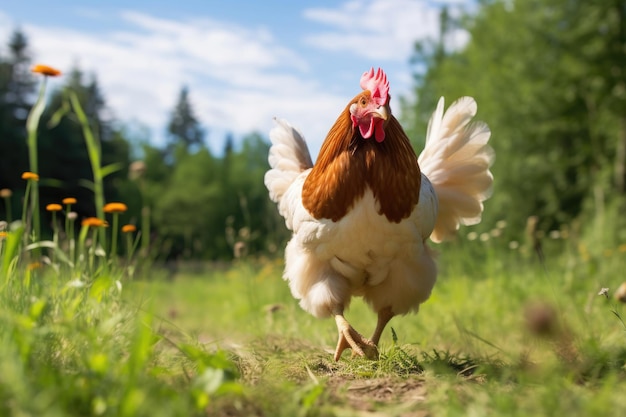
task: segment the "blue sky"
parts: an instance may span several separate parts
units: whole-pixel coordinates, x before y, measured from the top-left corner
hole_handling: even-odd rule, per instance
[[[56,2],[32,0],[0,3],[0,52],[4,54],[10,32],[18,26],[28,35],[34,62],[48,64],[67,71],[76,66],[88,73],[95,73],[113,117],[129,126],[146,127],[154,144],[163,142],[165,128],[181,87],[188,86],[196,115],[207,131],[207,143],[214,152],[221,151],[226,133],[233,133],[238,138],[252,131],[258,131],[266,135],[274,116],[285,118],[303,131],[315,156],[327,131],[347,103],[359,90],[359,76],[371,67],[381,67],[388,73],[392,97],[411,96],[411,68],[409,61],[415,40],[436,36],[438,29],[438,11],[443,3],[466,11],[474,2],[470,0],[391,0],[221,1],[93,1],[65,0]],[[450,41],[458,45],[466,41],[464,33],[456,33]]]

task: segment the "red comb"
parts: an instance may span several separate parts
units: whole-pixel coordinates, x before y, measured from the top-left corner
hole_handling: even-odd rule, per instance
[[[366,71],[362,76],[360,81],[360,85],[363,90],[368,90],[371,92],[372,98],[378,105],[382,105],[386,104],[389,90],[389,84],[386,75],[380,67],[376,72],[371,67],[370,71]]]

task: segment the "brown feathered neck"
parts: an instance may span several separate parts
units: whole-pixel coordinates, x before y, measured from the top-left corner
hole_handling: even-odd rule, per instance
[[[367,188],[371,189],[378,204],[378,212],[392,222],[399,222],[410,215],[418,202],[421,182],[421,175],[416,156],[408,138],[397,119],[391,114],[385,126],[385,140],[379,143],[372,138],[364,139],[357,129],[353,128],[349,110],[353,100],[340,115],[328,134],[322,146],[317,160],[303,185],[302,202],[305,208],[317,219],[325,218],[337,221],[344,217],[353,206],[364,194]]]

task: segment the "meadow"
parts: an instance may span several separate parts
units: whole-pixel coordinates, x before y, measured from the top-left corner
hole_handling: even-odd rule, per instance
[[[101,153],[77,98],[70,96],[69,104],[82,126],[94,175],[92,188],[98,216],[79,221],[72,214],[73,197],[45,207],[53,216],[52,236],[42,235],[39,209],[36,142],[38,121],[42,111],[45,83],[28,119],[31,170],[21,175],[27,186],[22,217],[1,222],[0,230],[0,416],[453,416],[516,415],[621,416],[626,408],[626,310],[619,298],[626,265],[626,244],[610,242],[603,233],[611,218],[588,219],[590,233],[581,233],[576,226],[547,234],[532,233],[511,240],[505,220],[489,233],[464,233],[454,242],[437,246],[440,275],[435,290],[418,315],[394,318],[382,337],[380,357],[376,362],[344,354],[339,362],[331,360],[337,332],[332,320],[317,320],[300,309],[282,278],[282,259],[242,257],[229,264],[179,263],[169,270],[150,260],[149,252],[135,226],[119,224],[119,216],[127,209],[123,202],[104,202],[102,179],[114,169],[101,165]],[[355,327],[368,335],[374,329],[375,315],[357,299],[346,315]]]
[[[512,249],[497,238],[458,242],[439,247],[441,276],[432,296],[417,315],[394,318],[381,341],[381,356],[377,362],[351,357],[347,351],[338,363],[331,359],[337,333],[332,320],[317,320],[300,309],[281,277],[282,260],[240,260],[230,265],[180,265],[175,273],[157,267],[126,263],[100,254],[96,269],[73,280],[53,263],[21,266],[19,253],[10,251],[13,232],[9,232],[2,243],[3,269],[1,344],[0,414],[10,416],[51,416],[84,415],[139,416],[203,415],[216,416],[313,416],[542,415],[619,416],[626,405],[626,327],[623,321],[626,308],[613,297],[622,276],[624,247],[592,256],[584,246],[564,239],[545,241],[546,263],[541,263],[528,247]],[[366,334],[373,330],[376,316],[357,299],[347,315]],[[608,287],[608,294],[597,294]]]
[[[433,295],[417,316],[395,317],[382,339],[381,359],[376,362],[351,357],[347,352],[337,364],[332,359],[336,333],[332,320],[318,320],[301,311],[280,278],[281,262],[242,262],[222,271],[186,272],[182,269],[173,281],[134,282],[128,298],[152,307],[159,331],[175,340],[192,339],[211,351],[225,352],[237,367],[242,391],[214,396],[208,415],[407,415],[621,415],[624,405],[626,347],[623,305],[611,297],[614,292],[599,296],[600,289],[619,286],[620,251],[597,260],[589,258],[563,240],[547,242],[547,253],[561,253],[543,265],[523,249],[511,250],[496,239],[486,241],[456,243],[441,248],[440,262],[442,273]],[[374,329],[375,317],[364,304],[355,301],[347,317],[366,333]]]

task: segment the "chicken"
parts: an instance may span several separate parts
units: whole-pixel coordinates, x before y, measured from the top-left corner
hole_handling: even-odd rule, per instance
[[[314,165],[302,134],[284,120],[278,120],[270,133],[272,145],[269,152],[270,169],[265,176],[266,187],[293,234],[285,250],[284,279],[288,281],[292,295],[299,300],[302,308],[316,317],[334,317],[339,335],[333,359],[339,360],[344,350],[351,348],[354,355],[378,358],[377,346],[385,326],[395,316],[417,311],[430,295],[436,280],[437,268],[427,238],[439,242],[454,235],[460,224],[469,225],[480,222],[484,202],[490,195],[493,176],[489,170],[495,154],[487,143],[491,134],[488,126],[481,122],[469,123],[478,110],[475,101],[468,97],[460,98],[444,114],[442,97],[429,123],[425,148],[418,158],[399,122],[391,113],[388,80],[383,70],[371,70],[362,75],[360,85],[363,91],[351,100],[329,131]],[[354,296],[361,296],[379,317],[371,340],[364,337],[351,326],[343,314]]]

